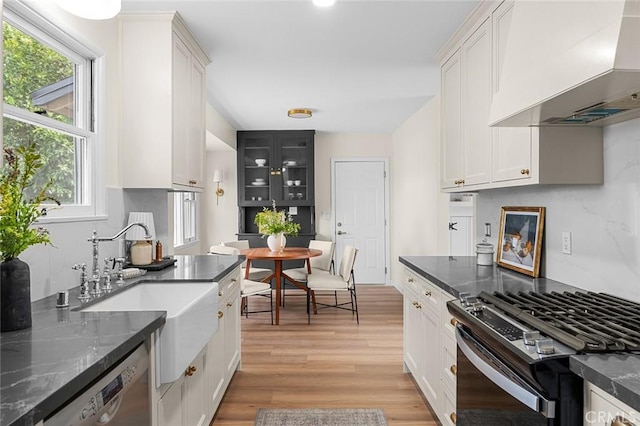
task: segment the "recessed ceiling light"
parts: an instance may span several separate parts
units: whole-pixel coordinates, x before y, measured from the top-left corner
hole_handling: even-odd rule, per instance
[[[312,115],[312,111],[309,109],[289,109],[287,115],[291,118],[310,118]]]
[[[327,7],[332,6],[335,2],[335,0],[312,0],[313,4],[319,7]]]

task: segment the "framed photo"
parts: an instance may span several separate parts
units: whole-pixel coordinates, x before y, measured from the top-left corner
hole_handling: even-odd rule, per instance
[[[539,276],[545,209],[544,207],[502,207],[498,241],[497,264],[533,277]]]

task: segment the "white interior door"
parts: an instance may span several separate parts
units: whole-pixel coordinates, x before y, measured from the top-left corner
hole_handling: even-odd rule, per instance
[[[382,284],[386,283],[386,214],[386,162],[382,160],[334,160],[334,204],[334,240],[336,244],[336,268],[338,267],[345,245],[352,245],[358,249],[354,272],[356,283],[365,283]]]

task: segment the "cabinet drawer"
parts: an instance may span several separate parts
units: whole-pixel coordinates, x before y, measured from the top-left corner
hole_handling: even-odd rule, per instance
[[[585,405],[584,426],[607,426],[615,424],[613,420],[619,420],[620,424],[627,425],[640,425],[640,418],[637,412],[630,407],[598,387],[588,382],[585,382]]]
[[[433,313],[439,316],[440,314],[440,309],[442,302],[441,294],[439,290],[431,284],[421,278],[417,283],[418,288],[417,292],[419,300],[424,307],[428,309]]]
[[[241,279],[240,268],[236,268],[235,270],[226,276],[218,282],[219,290],[218,294],[219,300],[221,300],[235,293],[236,292],[240,291],[240,281]]]

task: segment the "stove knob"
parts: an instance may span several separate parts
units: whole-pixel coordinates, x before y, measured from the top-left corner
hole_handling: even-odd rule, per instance
[[[533,346],[535,345],[537,340],[541,339],[541,336],[539,331],[523,331],[523,340],[525,345],[529,346]]]
[[[474,313],[478,313],[482,312],[484,307],[483,306],[481,301],[475,301],[471,306],[471,308]]]
[[[536,340],[536,351],[538,354],[547,355],[555,353],[554,345],[553,344],[553,340],[549,338],[543,338],[545,339],[540,339]]]

